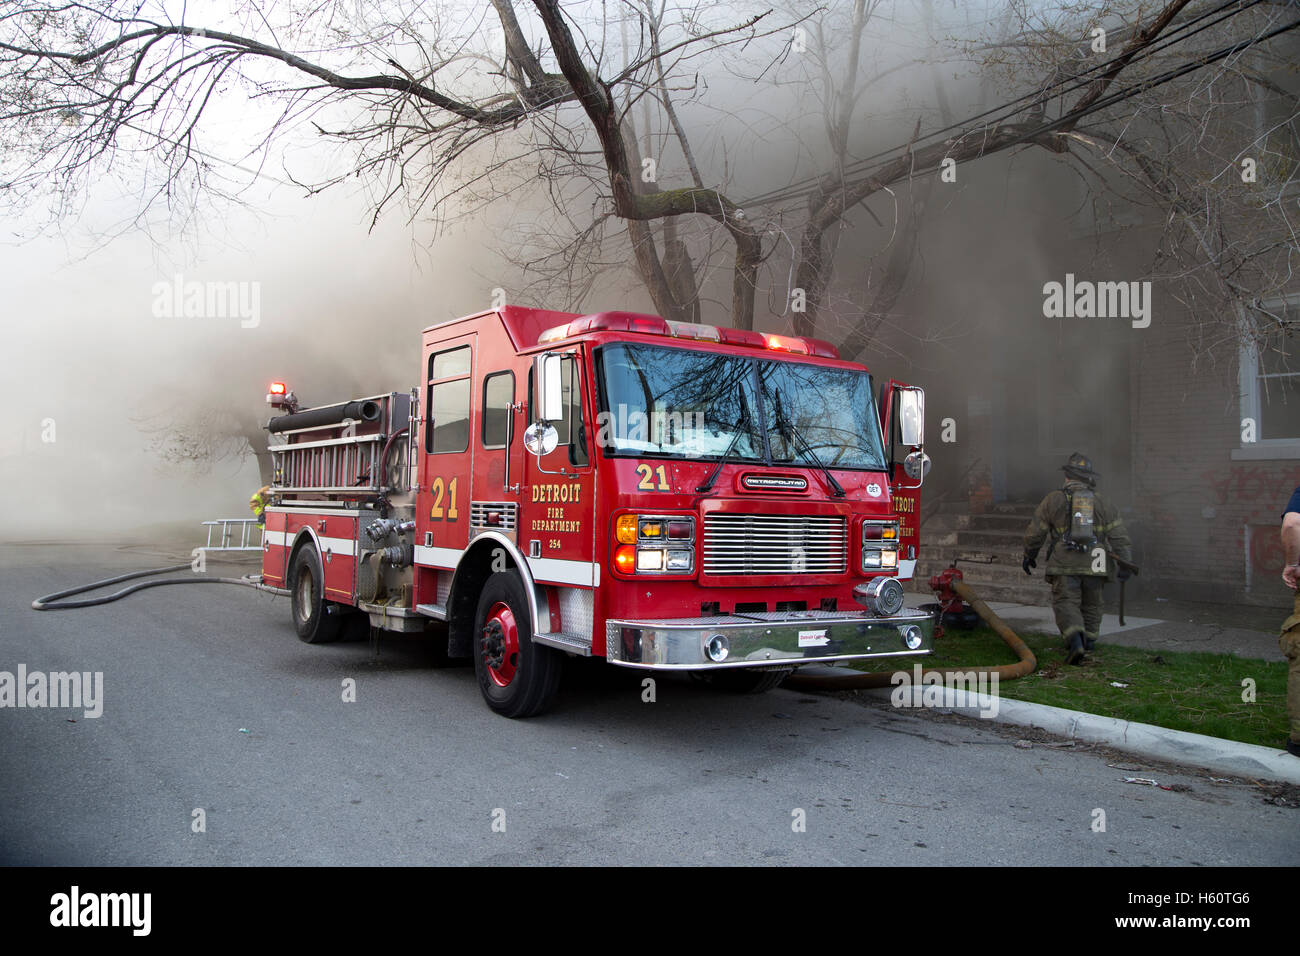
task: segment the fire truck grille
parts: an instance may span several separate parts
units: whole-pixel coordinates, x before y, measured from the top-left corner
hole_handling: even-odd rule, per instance
[[[715,513],[705,515],[702,547],[704,574],[715,575],[815,574],[842,573],[847,569],[847,522],[843,516],[773,515],[744,515]]]

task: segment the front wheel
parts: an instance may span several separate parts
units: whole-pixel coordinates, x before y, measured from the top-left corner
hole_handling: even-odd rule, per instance
[[[323,570],[319,555],[314,545],[305,544],[295,555],[290,568],[289,577],[292,616],[296,632],[302,641],[312,644],[333,642],[339,638],[342,627],[342,619],[338,613],[329,613],[331,604],[324,599],[324,583]]]
[[[562,657],[556,650],[535,643],[532,639],[532,621],[523,583],[515,573],[498,571],[489,578],[480,596],[475,621],[474,665],[480,688],[486,702],[496,712],[511,718],[533,716],[549,708],[558,689],[562,668]]]

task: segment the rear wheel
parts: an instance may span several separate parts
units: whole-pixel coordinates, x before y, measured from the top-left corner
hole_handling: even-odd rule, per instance
[[[706,672],[691,672],[696,676],[717,689],[737,694],[760,694],[772,690],[781,683],[793,672],[793,668],[738,668]]]
[[[474,665],[480,688],[486,702],[495,711],[507,717],[527,717],[539,714],[549,707],[558,689],[562,668],[561,654],[553,649],[534,643],[529,609],[523,584],[517,574],[499,571],[489,578],[480,596],[474,628]]]
[[[330,613],[330,603],[324,599],[324,586],[323,571],[319,555],[314,545],[306,544],[295,554],[289,573],[289,584],[293,622],[299,638],[309,644],[327,643],[338,639],[342,626],[342,616],[336,612]]]

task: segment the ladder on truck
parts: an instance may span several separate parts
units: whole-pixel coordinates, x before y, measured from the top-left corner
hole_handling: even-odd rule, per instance
[[[261,531],[262,527],[256,518],[232,518],[205,521],[201,523],[207,530],[207,544],[200,550],[207,551],[262,551]],[[218,541],[214,544],[213,536],[219,527],[220,533]],[[239,544],[234,544],[237,533]]]
[[[346,500],[369,497],[392,490],[388,485],[400,484],[399,475],[386,474],[386,469],[401,469],[409,458],[404,447],[390,448],[401,433],[406,433],[409,445],[411,394],[392,392],[352,401],[359,406],[378,406],[378,414],[371,418],[370,410],[358,410],[361,417],[336,419],[327,423],[273,430],[268,446],[272,467],[271,489],[277,496],[300,494],[312,499],[320,497]],[[294,425],[293,414],[308,416],[312,408],[280,418],[281,425]],[[384,462],[384,456],[394,450],[397,461]],[[321,406],[331,410],[338,406]]]
[[[387,435],[376,433],[273,444],[267,447],[272,459],[273,476],[272,489],[277,492],[352,493],[377,493],[380,489],[381,456]],[[313,433],[347,431],[336,424],[279,433],[285,438]]]

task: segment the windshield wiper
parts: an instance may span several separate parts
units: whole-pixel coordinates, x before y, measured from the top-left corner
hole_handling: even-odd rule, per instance
[[[845,497],[846,493],[827,467],[816,454],[812,448],[794,424],[785,414],[780,390],[776,389],[773,394],[775,399],[777,426],[784,437],[787,433],[803,446],[803,451],[814,464],[823,472],[827,480],[833,489],[833,496],[837,498]]]
[[[747,402],[744,393],[743,386],[738,385],[738,396],[742,419],[737,425],[737,430],[726,450],[704,482],[696,488],[696,493],[706,493],[712,490],[723,466],[729,459],[740,439],[744,434],[752,432],[752,422]]]

